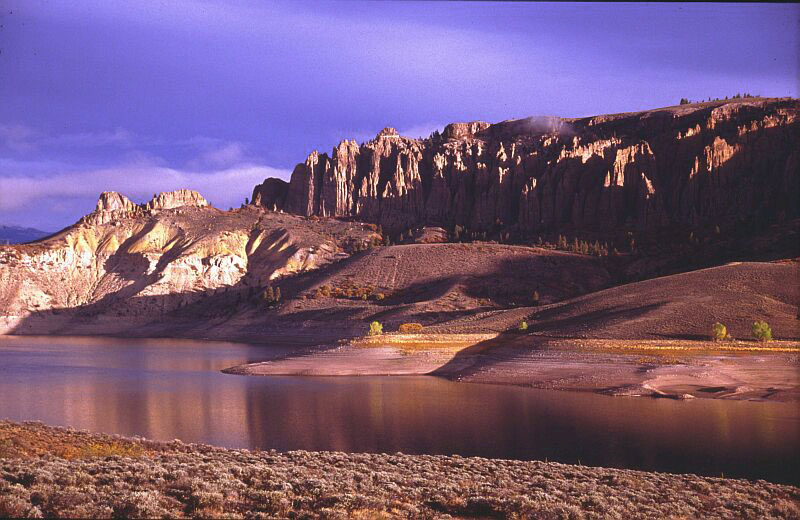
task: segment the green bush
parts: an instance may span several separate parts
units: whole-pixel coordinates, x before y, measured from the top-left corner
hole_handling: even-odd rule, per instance
[[[753,323],[752,332],[754,337],[760,341],[767,342],[772,340],[772,334],[771,329],[768,323],[761,320],[759,320]]]
[[[528,326],[527,322],[523,320],[520,323],[518,326],[518,331],[521,332],[525,332],[528,330]]]
[[[374,321],[370,323],[368,335],[371,336],[378,336],[382,334],[383,332],[381,323],[378,322],[378,321]]]
[[[727,329],[725,325],[719,322],[713,323],[711,335],[713,341],[723,341],[730,338],[727,332]]]

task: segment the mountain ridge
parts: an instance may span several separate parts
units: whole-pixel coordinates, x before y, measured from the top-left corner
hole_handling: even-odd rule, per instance
[[[43,238],[51,234],[51,232],[39,230],[35,228],[20,226],[12,226],[0,225],[0,244],[16,244],[29,242]]]
[[[800,151],[800,101],[790,98],[746,98],[580,118],[534,117],[491,124],[483,121],[448,124],[441,133],[421,140],[402,137],[390,126],[366,143],[344,140],[329,154],[315,151],[295,167],[289,182],[271,178],[253,188],[253,204],[298,215],[349,218],[374,223],[395,234],[410,228],[431,225],[454,229],[456,225],[473,233],[490,233],[502,230],[519,239],[550,232],[592,232],[609,235],[622,228],[633,230],[657,230],[676,225],[694,227],[710,222],[715,225],[727,219],[763,218],[768,222],[797,215],[795,200],[800,196]]]

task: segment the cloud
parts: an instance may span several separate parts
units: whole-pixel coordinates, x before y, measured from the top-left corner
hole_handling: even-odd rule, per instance
[[[45,177],[32,177],[21,175],[0,177],[0,212],[11,212],[27,207],[34,207],[46,201],[80,198],[96,198],[102,191],[117,191],[139,202],[149,199],[153,193],[186,188],[198,191],[215,206],[224,209],[241,204],[251,192],[253,187],[268,177],[290,178],[290,171],[257,164],[241,164],[211,171],[184,170],[149,164],[129,164],[111,168],[66,171]]]
[[[214,205],[222,209],[239,206],[251,193],[254,186],[268,177],[290,178],[290,171],[265,165],[259,157],[248,153],[249,144],[199,135],[187,138],[168,139],[132,133],[122,128],[107,130],[56,134],[20,124],[0,123],[0,221],[37,222],[51,228],[59,227],[73,222],[92,209],[99,194],[104,191],[119,191],[138,203],[147,200],[155,193],[185,188],[199,191]],[[165,154],[173,159],[165,160]]]
[[[399,129],[398,132],[401,136],[415,138],[420,138],[418,137],[426,138],[430,136],[433,132],[437,130],[441,131],[445,125],[440,123],[427,122],[429,123],[425,123],[417,124],[405,129]]]
[[[4,147],[16,152],[22,153],[34,150],[35,146],[31,143],[36,136],[37,132],[27,126],[16,124],[6,124],[0,123],[0,147]]]
[[[117,128],[110,131],[67,133],[55,135],[49,135],[37,129],[27,126],[18,124],[0,123],[0,149],[6,148],[19,153],[37,152],[42,149],[63,148],[87,148],[100,147],[112,145],[125,147],[129,147],[142,143],[142,139],[138,138],[133,134],[121,128]]]
[[[241,143],[233,142],[212,149],[204,152],[200,155],[200,160],[211,166],[222,167],[240,163],[245,159],[245,148]]]

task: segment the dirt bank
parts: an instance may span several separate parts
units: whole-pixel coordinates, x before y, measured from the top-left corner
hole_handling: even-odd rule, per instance
[[[531,335],[439,335],[427,334],[416,337],[407,335],[386,335],[261,363],[233,367],[225,372],[249,375],[436,375],[455,380],[481,383],[510,384],[540,388],[599,392],[614,395],[684,398],[711,398],[786,401],[800,400],[800,343],[783,341],[770,343],[734,342],[720,344],[702,341],[664,340],[605,340],[557,339]]]
[[[88,433],[30,423],[0,422],[0,516],[4,517],[199,518],[219,517],[432,518],[468,517],[516,518],[797,518],[800,513],[800,488],[763,482],[634,471],[548,463],[445,456],[295,452],[233,450],[178,442],[158,442]]]

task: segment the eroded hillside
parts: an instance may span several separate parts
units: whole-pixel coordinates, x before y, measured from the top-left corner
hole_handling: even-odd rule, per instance
[[[45,315],[76,309],[80,315],[159,316],[190,304],[218,291],[234,288],[247,292],[260,291],[273,279],[286,275],[315,269],[366,245],[376,238],[371,227],[359,223],[319,222],[288,215],[271,213],[252,207],[224,212],[210,206],[199,193],[183,190],[159,195],[146,204],[137,205],[118,193],[102,193],[95,210],[76,224],[40,242],[0,248],[0,304],[8,327],[32,314]]]

